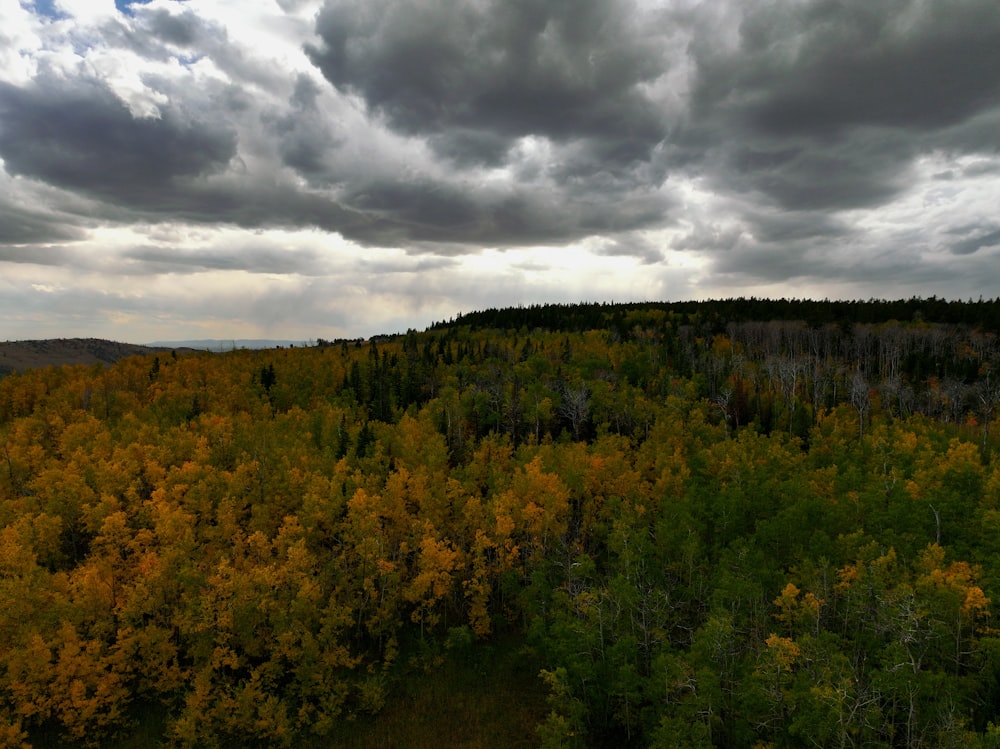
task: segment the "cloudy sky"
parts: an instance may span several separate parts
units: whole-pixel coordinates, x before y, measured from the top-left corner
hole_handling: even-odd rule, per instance
[[[136,342],[188,338],[329,338],[406,330],[486,306],[575,301],[679,300],[745,295],[832,298],[1000,295],[1000,12],[998,0],[154,0],[0,0],[0,339],[93,336]]]

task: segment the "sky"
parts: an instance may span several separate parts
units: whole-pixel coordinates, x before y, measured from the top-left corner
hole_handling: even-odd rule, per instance
[[[0,0],[0,340],[95,336],[134,343],[201,338],[330,339],[418,329],[478,308],[556,302],[684,300],[741,296],[845,299],[1000,296],[1000,7],[997,0],[129,0]]]

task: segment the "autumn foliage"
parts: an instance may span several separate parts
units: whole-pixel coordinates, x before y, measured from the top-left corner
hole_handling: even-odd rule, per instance
[[[164,715],[162,746],[333,746],[346,725],[387,709],[408,679],[478,646],[522,647],[542,664],[537,683],[551,695],[527,741],[546,746],[988,747],[1000,740],[1000,648],[993,604],[1000,578],[1000,483],[990,389],[1000,352],[992,335],[968,327],[894,323],[857,330],[766,321],[728,325],[655,310],[615,313],[614,323],[578,331],[452,326],[375,341],[296,349],[130,358],[115,365],[37,370],[0,379],[0,746],[25,747],[55,735],[75,746],[100,746],[129,733],[150,713]]]

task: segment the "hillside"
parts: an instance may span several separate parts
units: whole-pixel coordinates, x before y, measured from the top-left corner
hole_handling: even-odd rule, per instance
[[[166,347],[154,347],[131,344],[99,339],[55,339],[0,342],[0,375],[48,366],[71,365],[111,364],[130,356],[151,354],[174,350]]]
[[[995,747],[1000,730],[1000,464],[997,459],[1000,346],[985,306],[923,304],[882,314],[866,302],[841,315],[832,304],[790,308],[747,305],[560,306],[468,316],[423,332],[332,345],[187,356],[131,356],[102,368],[35,368],[0,380],[0,601],[0,745],[84,747],[511,747],[881,747]]]

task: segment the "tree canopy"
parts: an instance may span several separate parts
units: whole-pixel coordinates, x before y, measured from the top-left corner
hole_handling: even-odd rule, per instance
[[[996,302],[951,303],[933,299],[894,303],[826,303],[738,300],[708,305],[585,305],[478,312],[423,332],[307,348],[131,357],[115,364],[31,370],[0,379],[0,746],[42,746],[48,735],[77,746],[104,745],[152,712],[163,716],[162,746],[193,747],[333,745],[351,721],[388,709],[412,677],[476,648],[522,649],[538,665],[537,688],[548,695],[530,739],[545,747],[996,746],[1000,738],[1000,640],[991,620],[1000,577],[1000,469],[995,457],[997,388]]]

